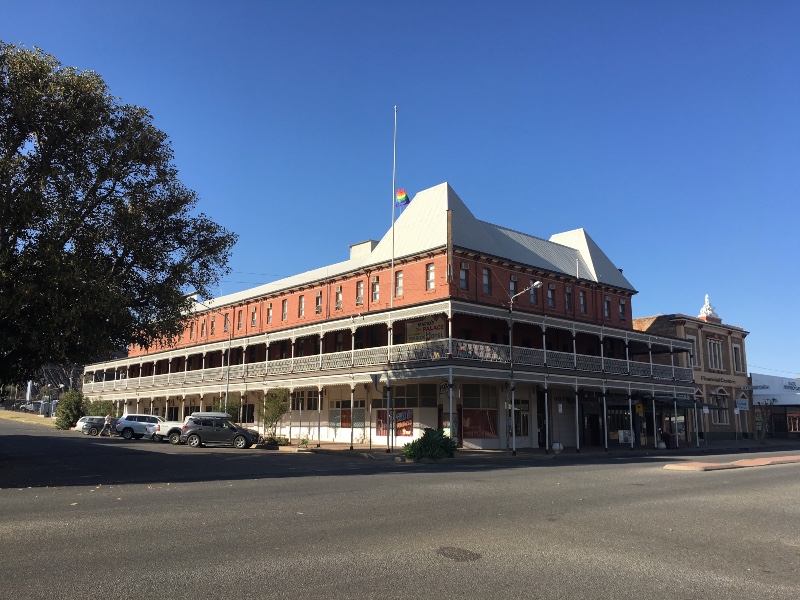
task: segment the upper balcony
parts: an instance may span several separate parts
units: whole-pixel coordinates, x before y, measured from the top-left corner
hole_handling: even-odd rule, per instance
[[[189,394],[192,388],[220,382],[267,382],[290,375],[302,377],[353,369],[368,370],[373,367],[388,368],[411,368],[422,363],[436,363],[447,360],[450,365],[470,364],[495,369],[511,366],[510,346],[452,338],[436,340],[272,360],[130,378],[125,377],[84,383],[84,393],[132,390],[155,390],[180,386]],[[514,346],[513,351],[513,365],[516,370],[545,370],[549,373],[594,376],[628,377],[669,382],[691,383],[694,379],[692,369],[663,364]],[[106,363],[94,372],[87,366],[87,374],[107,376],[122,372],[113,368],[113,363]],[[120,367],[131,362],[129,358],[117,362]]]

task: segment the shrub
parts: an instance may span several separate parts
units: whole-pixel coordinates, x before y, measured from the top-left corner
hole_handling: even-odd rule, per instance
[[[84,399],[81,393],[75,390],[70,390],[62,395],[56,410],[56,415],[55,428],[65,430],[74,427],[80,417],[85,416],[84,407]]]
[[[115,415],[115,410],[111,401],[103,400],[87,401],[89,400],[84,399],[83,408],[85,416],[96,416]]]
[[[261,436],[260,443],[269,445],[288,446],[290,441],[284,436],[268,435],[266,436]]]
[[[432,459],[436,460],[444,458],[452,458],[455,454],[457,447],[456,441],[445,435],[443,430],[435,430],[430,428],[426,428],[423,433],[422,437],[404,445],[403,449],[403,453],[406,458],[413,460],[428,459]]]

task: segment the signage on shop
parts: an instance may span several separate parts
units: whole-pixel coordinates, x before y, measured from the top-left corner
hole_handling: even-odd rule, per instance
[[[441,315],[434,315],[427,317],[413,320],[406,322],[406,331],[407,343],[419,342],[446,338],[447,330],[447,322],[445,317]]]

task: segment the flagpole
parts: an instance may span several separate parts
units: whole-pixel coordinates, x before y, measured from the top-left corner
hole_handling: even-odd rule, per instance
[[[394,232],[395,208],[396,151],[397,113],[397,104],[394,108],[393,161],[392,188],[392,194],[391,198],[392,206],[392,222],[391,226],[392,236],[391,265],[391,279],[389,284],[390,302],[390,309],[393,308],[394,287],[395,269],[394,265],[395,247],[395,232]],[[390,380],[387,372],[387,417],[386,421],[387,429],[387,452],[391,452],[391,447],[392,433],[394,433],[394,422],[391,403],[391,391],[388,387]],[[388,332],[389,358],[391,361],[391,350],[393,334],[391,327]]]
[[[397,107],[395,104],[394,109],[394,124],[393,147],[393,163],[392,186],[391,205],[392,203],[392,225],[391,223],[392,239],[391,266],[391,279],[389,283],[390,301],[390,308],[393,308],[393,304],[394,290],[393,291],[395,273],[394,272],[395,240],[394,232],[395,210],[396,159],[396,144],[397,122]]]

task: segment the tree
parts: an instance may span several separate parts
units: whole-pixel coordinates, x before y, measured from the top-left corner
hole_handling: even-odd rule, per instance
[[[74,390],[70,390],[62,396],[57,408],[56,413],[55,428],[65,430],[74,427],[80,417],[85,415],[85,406],[83,396],[78,392]]]
[[[156,128],[148,110],[113,99],[99,74],[63,66],[51,55],[0,42],[0,382],[17,382],[31,377],[44,364],[84,363],[113,355],[132,343],[146,348],[171,341],[185,329],[194,291],[205,298],[228,270],[226,265],[236,237],[203,214],[194,214],[198,196],[179,181],[168,136]]]
[[[277,424],[289,409],[289,402],[290,394],[288,389],[284,388],[275,388],[268,391],[264,396],[262,402],[258,405],[259,417],[262,421],[264,425],[265,437],[269,439],[275,439],[276,435]]]
[[[763,443],[767,435],[772,429],[772,408],[777,402],[777,398],[760,398],[753,401],[754,418],[756,430],[756,438],[759,443]]]

